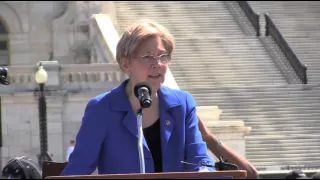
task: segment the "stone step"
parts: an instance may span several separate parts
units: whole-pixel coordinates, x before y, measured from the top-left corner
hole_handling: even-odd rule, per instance
[[[277,107],[281,105],[285,108],[286,106],[289,111],[292,108],[298,110],[309,110],[304,108],[309,107],[312,105],[319,104],[319,97],[313,96],[306,97],[300,98],[296,95],[296,100],[292,100],[289,98],[294,98],[294,96],[288,96],[288,98],[287,98],[280,99],[276,98],[281,96],[273,96],[272,95],[259,98],[260,97],[254,98],[250,98],[250,95],[246,96],[234,96],[225,97],[228,95],[224,94],[219,96],[218,93],[210,95],[205,95],[201,97],[194,93],[191,93],[197,101],[201,101],[203,103],[208,102],[217,103],[221,104],[226,105],[230,104],[231,107],[235,107],[240,111],[244,111],[246,112],[251,110],[249,109],[248,111],[248,107],[242,107],[244,106],[250,106],[250,107],[254,106],[258,108],[260,107],[267,108],[272,108]],[[224,100],[229,99],[227,98],[235,100],[234,101],[233,103],[237,103],[241,102],[243,106],[241,107],[235,106],[237,104],[233,104],[229,102],[224,103],[222,100]],[[304,104],[298,103],[302,101],[300,100],[308,101],[308,104]],[[254,96],[254,94],[251,95]],[[246,99],[249,98],[251,99]]]
[[[245,121],[247,125],[254,126],[262,126],[266,125],[262,122],[258,122],[268,120],[269,123],[275,123],[279,122],[279,124],[287,122],[289,123],[293,121],[300,121],[300,120],[306,123],[311,123],[317,120],[317,118],[311,115],[307,117],[307,113],[303,112],[299,112],[305,116],[303,117],[295,116],[292,114],[287,112],[285,113],[281,113],[274,111],[270,111],[275,114],[279,113],[279,117],[269,117],[270,112],[258,114],[246,113],[246,115],[237,115],[241,113],[237,113],[235,111],[233,116],[231,115],[227,116],[222,114],[220,117],[221,120],[226,121],[236,119],[244,120]],[[289,115],[284,118],[283,116],[287,114],[291,114]],[[256,121],[256,124],[252,122]]]
[[[220,51],[215,51],[211,53],[207,53],[204,51],[200,51],[203,52],[200,57],[195,54],[196,53],[187,52],[187,50],[184,54],[182,51],[175,51],[173,55],[172,54],[172,59],[171,64],[177,63],[181,64],[185,64],[186,66],[195,64],[194,65],[198,64],[198,66],[202,65],[202,63],[210,65],[210,64],[214,65],[220,63],[221,66],[228,65],[232,62],[232,63],[235,62],[235,65],[241,65],[243,66],[247,64],[252,64],[256,66],[256,67],[260,67],[260,63],[261,65],[265,64],[269,66],[275,66],[273,62],[269,60],[267,56],[262,53],[255,54],[251,54],[251,57],[249,53],[245,51],[241,52],[234,52],[226,53],[222,55]],[[193,61],[190,61],[190,59],[198,59],[199,62],[197,63]],[[252,69],[252,67],[248,67],[248,71]],[[190,51],[198,52],[195,50],[190,49]],[[255,63],[254,64],[254,60],[259,61]],[[232,57],[232,60],[229,59]],[[242,64],[239,62],[243,62]]]
[[[232,85],[238,87],[245,87],[253,85],[256,85],[257,83],[252,84],[241,81],[237,82],[235,81],[231,84],[225,83],[224,80],[216,79],[212,79],[213,82],[209,84],[207,83],[196,84],[185,82],[180,82],[179,84],[179,88],[183,90],[192,91],[190,90],[195,91],[192,89],[188,89],[191,87],[197,88],[201,88],[209,86],[218,85]],[[269,81],[265,81],[262,85],[267,86],[274,86],[287,85],[287,84],[282,82],[280,83],[274,83]]]
[[[255,143],[248,141],[247,140],[246,147],[250,150],[246,151],[251,153],[248,154],[252,155],[261,153],[263,151],[271,151],[269,152],[276,151],[282,151],[278,153],[289,152],[287,151],[292,152],[310,151],[314,151],[318,153],[320,152],[316,150],[320,147],[319,143],[315,144],[314,142],[310,141],[309,144],[298,143],[303,141],[297,141],[297,143],[293,144],[291,144],[291,143],[287,145],[285,144],[276,144],[279,142],[275,141],[274,143],[264,143],[266,144],[259,143]],[[296,148],[292,148],[293,145]]]
[[[261,84],[263,83],[267,85],[271,85],[284,84],[283,82],[279,81],[266,80],[262,81],[262,79],[258,79],[258,78],[249,82],[248,83],[247,79],[241,80],[243,79],[237,79],[235,80],[231,78],[228,79],[212,80],[213,82],[209,84],[207,83],[209,82],[203,82],[201,81],[203,80],[199,79],[200,82],[197,84],[195,84],[195,86],[205,86],[205,84],[209,85],[220,84],[225,84],[234,85],[240,87],[246,87],[247,85],[256,84]],[[194,85],[195,82],[185,83],[177,81],[176,81],[178,84],[180,89],[187,90],[188,92],[189,87]],[[208,102],[204,102],[202,103],[206,103]]]
[[[246,99],[245,96],[227,97],[226,98],[225,96],[220,98],[224,100],[227,98],[233,98],[235,103],[241,101],[242,105],[249,106],[253,106],[257,108],[261,107],[266,108],[273,108],[278,106],[281,105],[285,108],[286,106],[289,111],[291,108],[295,108],[297,110],[309,110],[304,108],[309,106],[312,105],[319,104],[319,98],[310,96],[309,101],[307,98],[303,98],[295,100],[291,100],[289,99],[290,97],[281,101],[276,98],[270,96],[269,98],[273,98],[275,99],[267,99],[267,97],[263,98],[260,99],[259,97],[251,99],[255,99],[256,102],[251,102],[251,100]],[[206,102],[210,102],[217,103],[213,100],[219,97],[216,93],[216,95],[212,94],[213,95],[205,97],[207,96],[200,97],[197,95],[193,93],[191,93],[197,101],[201,101],[202,103]],[[247,108],[249,107],[238,107],[237,105],[237,110],[242,111],[249,111],[251,110]],[[300,102],[298,101],[304,100],[308,102],[308,104],[295,104]],[[224,104],[223,102],[219,102],[219,104]],[[233,103],[229,104],[232,105],[232,104]],[[276,101],[278,102],[273,102]],[[268,104],[271,103],[273,104]]]
[[[267,85],[278,85],[284,84],[283,82],[279,81],[275,81],[271,79],[268,80],[264,79],[264,81],[263,81],[257,77],[255,80],[251,80],[250,82],[246,79],[236,79],[232,78],[216,79],[212,77],[205,77],[208,78],[213,78],[212,81],[213,82],[207,81],[203,81],[200,77],[199,80],[200,82],[193,81],[187,82],[175,81],[177,82],[180,89],[189,91],[193,89],[189,89],[190,86],[205,86],[205,84],[210,85],[226,84],[230,85],[234,85],[240,87],[245,87],[252,84],[261,84],[263,83]],[[214,95],[213,94],[208,97],[214,97]],[[204,102],[202,103],[207,103],[208,101]]]
[[[289,125],[287,126],[280,126],[272,128],[268,128],[261,126],[255,126],[255,128],[251,131],[251,135],[249,136],[254,136],[271,135],[278,135],[281,133],[285,134],[300,133],[300,134],[307,133],[311,133],[311,132],[315,133],[319,132],[320,128],[306,127],[296,127],[298,128],[290,127]]]
[[[239,87],[246,87],[251,85],[255,85],[258,83],[248,83],[241,81],[234,81],[231,83],[225,83],[225,81],[223,80],[213,80],[213,82],[209,84],[207,83],[196,84],[192,83],[183,82],[179,83],[179,87],[180,89],[189,91],[191,90],[187,90],[191,87],[195,86],[195,88],[199,88],[203,87],[207,85],[207,86],[214,85],[233,85]],[[272,82],[266,81],[262,84],[264,85],[273,86],[284,85],[287,83],[279,82]],[[211,94],[210,98],[212,96]]]
[[[291,157],[292,158],[298,156],[301,158],[308,158],[311,156],[319,156],[320,154],[318,150],[316,149],[312,150],[314,151],[306,150],[294,151],[291,149],[292,150],[282,151],[272,151],[272,150],[267,153],[269,154],[264,154],[264,152],[263,151],[259,151],[260,153],[255,154],[252,152],[250,152],[250,156],[248,156],[248,158],[253,159],[259,158],[264,159],[273,158],[277,157],[277,159],[287,158]],[[320,158],[316,158],[319,160],[320,160]]]
[[[251,111],[245,111],[239,110],[233,107],[228,108],[227,106],[222,105],[219,103],[211,103],[211,105],[218,105],[223,112],[221,115],[221,119],[224,120],[233,119],[238,118],[243,120],[243,119],[249,124],[253,123],[253,121],[262,121],[268,118],[268,122],[273,123],[290,122],[290,118],[292,120],[301,120],[309,121],[316,120],[317,115],[317,111],[316,109],[312,110],[308,110],[308,108],[302,109],[297,109],[289,110],[291,109],[282,110],[281,105],[278,109],[278,107],[273,108],[258,108],[253,106],[253,107],[248,106],[248,109],[254,109]],[[197,103],[197,105],[201,106],[205,105],[201,103]],[[265,123],[261,122],[261,126]],[[320,104],[314,104],[314,106],[315,106]],[[298,111],[300,114],[299,116],[297,113]],[[260,109],[260,112],[258,112],[259,110]],[[311,105],[310,108],[311,109]]]
[[[235,104],[231,104],[216,102],[212,102],[217,105],[218,105],[223,112],[222,116],[225,117],[231,117],[235,115],[234,112],[239,117],[243,117],[250,113],[250,115],[254,116],[258,116],[262,114],[266,114],[261,110],[268,110],[277,113],[285,115],[287,113],[291,113],[287,116],[291,117],[294,116],[297,118],[302,118],[305,116],[301,114],[301,112],[310,114],[310,116],[318,116],[319,114],[318,110],[316,106],[320,104],[320,103],[314,103],[306,104],[299,106],[293,106],[295,103],[280,104],[272,106],[265,106],[261,105],[260,107],[258,106],[243,104],[243,106],[247,106],[247,108],[241,108],[241,105],[240,107]],[[277,118],[278,114],[269,114],[268,117],[270,120],[274,120],[271,118]]]
[[[288,85],[288,84],[276,86],[262,85],[258,84],[260,85],[253,85],[245,87],[239,87],[232,85],[226,85],[212,86],[196,87],[191,90],[193,90],[210,93],[219,91],[223,92],[229,89],[232,89],[232,91],[242,93],[250,92],[251,93],[256,93],[260,94],[261,92],[266,93],[272,93],[276,94],[281,93],[287,93],[289,90],[291,94],[293,90],[294,91],[299,92],[303,94],[307,93],[308,94],[316,92],[316,93],[320,92],[320,84],[314,85],[294,84],[292,84]]]
[[[228,104],[233,105],[233,104],[228,103],[226,104],[220,101],[217,102],[218,98],[222,100],[224,100],[227,98],[233,98],[235,103],[239,101],[244,105],[249,106],[254,106],[258,108],[260,107],[269,108],[273,108],[277,106],[281,105],[290,109],[292,108],[302,110],[308,110],[304,108],[309,106],[312,105],[319,104],[319,97],[314,96],[304,97],[302,98],[296,97],[296,100],[289,99],[295,97],[291,95],[287,98],[278,99],[277,96],[274,96],[270,95],[269,98],[271,98],[267,100],[268,96],[261,97],[261,98],[257,97],[257,98],[246,99],[246,98],[250,98],[250,96],[237,96],[231,97],[233,96],[226,97],[226,94],[222,95],[219,97],[218,93],[217,93],[210,95],[206,95],[200,96],[194,93],[191,93],[197,101],[208,102],[210,102],[228,105]],[[246,107],[238,107],[236,108],[240,111],[251,111]],[[302,104],[298,102],[302,100],[308,101],[308,104]],[[254,96],[254,94],[251,95]]]
[[[302,133],[300,134],[304,133],[304,134],[312,132],[315,133],[319,132],[320,129],[319,128],[315,129],[299,130],[292,129],[294,130],[286,130],[283,128],[262,128],[256,127],[253,129],[257,129],[252,131],[250,136],[254,136],[269,135],[277,135],[281,133],[285,134]],[[250,141],[249,141],[250,143],[252,142]],[[287,145],[289,146],[288,143]]]
[[[291,118],[289,119],[279,119],[281,118],[276,119],[269,119],[268,117],[268,122],[264,123],[264,122],[257,121],[256,119],[246,119],[246,124],[250,126],[262,126],[260,127],[267,126],[282,126],[287,125],[292,126],[303,127],[312,125],[320,123],[320,122],[318,122],[316,118],[312,119],[303,119],[303,123],[298,123],[291,120],[292,116],[292,114],[290,114]],[[230,117],[230,119],[234,119],[240,116],[233,116],[235,117]],[[219,118],[222,120],[228,118],[225,116],[223,116],[223,119]],[[305,115],[304,115],[300,117],[305,117]],[[272,122],[272,120],[276,121],[274,122]],[[300,118],[298,117],[293,117],[296,118]]]
[[[209,76],[205,77],[206,79],[208,78],[212,78],[212,80],[210,81],[205,81],[203,80],[204,78],[197,78],[197,81],[193,80],[188,80],[188,82],[184,81],[186,80],[177,81],[177,78],[176,81],[180,89],[185,90],[190,92],[192,91],[192,94],[196,94],[194,93],[193,92],[197,92],[204,93],[206,92],[197,91],[193,91],[195,90],[189,88],[191,87],[189,86],[202,87],[206,85],[211,86],[218,85],[222,84],[233,85],[240,87],[245,87],[249,85],[261,84],[270,85],[279,85],[286,84],[281,81],[276,80],[272,79],[266,79],[265,77],[263,82],[262,79],[258,77],[257,76],[255,80],[250,79],[250,81],[247,80],[249,79],[236,79],[233,77],[225,78],[225,76],[222,80],[220,77],[224,75],[219,75],[221,76]],[[214,97],[219,96],[216,94],[210,94],[209,97]],[[183,75],[183,73],[180,74]],[[236,92],[231,92],[234,93]]]
[[[264,158],[257,157],[253,158],[250,158],[250,156],[248,156],[248,160],[251,162],[256,163],[254,162],[259,162],[259,164],[264,164],[268,163],[272,164],[272,162],[279,165],[283,163],[283,164],[287,164],[291,163],[296,164],[296,162],[304,163],[305,162],[311,161],[315,162],[319,162],[320,161],[320,157],[319,154],[315,155],[315,157],[312,153],[309,157],[304,157],[298,156],[301,154],[297,154],[289,157]]]
[[[249,136],[245,138],[250,141],[255,141],[259,142],[264,141],[270,141],[275,140],[280,142],[278,143],[283,143],[294,142],[292,143],[296,142],[296,139],[304,139],[307,146],[308,142],[306,141],[310,140],[311,141],[313,139],[320,139],[320,134],[299,134],[295,133],[297,134],[283,135],[285,134],[279,135],[271,135],[257,136],[251,137]]]
[[[175,79],[180,89],[189,91],[190,92],[192,91],[192,94],[196,94],[194,93],[193,92],[198,92],[203,93],[203,96],[206,96],[204,92],[198,91],[193,91],[195,90],[188,88],[191,86],[189,85],[196,86],[204,86],[206,83],[209,87],[210,86],[221,84],[235,85],[240,86],[245,86],[251,84],[263,84],[261,83],[270,84],[283,84],[282,80],[278,80],[276,76],[265,77],[262,75],[251,74],[256,77],[253,79],[247,76],[243,76],[239,75],[238,76],[225,74],[220,73],[215,76],[211,75],[199,77],[199,76],[188,79],[189,78],[176,77]],[[207,94],[211,97],[217,96],[219,94]],[[205,80],[203,80],[208,78],[211,78],[211,81]],[[180,73],[181,76],[185,75],[186,76],[184,73]],[[173,73],[175,75],[176,73],[177,72]]]
[[[208,78],[215,78],[219,77],[224,79],[225,82],[233,81],[237,81],[242,80],[240,81],[245,81],[245,83],[257,83],[257,79],[259,81],[264,80],[263,82],[267,81],[267,79],[272,79],[272,81],[283,82],[280,80],[278,80],[278,76],[273,76],[272,77],[272,72],[267,72],[264,75],[262,74],[252,72],[250,73],[244,73],[238,72],[238,74],[234,73],[234,74],[222,72],[218,72],[214,75],[215,74],[208,74],[200,75],[195,72],[191,73],[186,73],[183,71],[174,71],[173,74],[180,73],[186,76],[181,76],[175,77],[175,80],[179,82],[183,81],[187,81],[190,83],[192,83],[198,81],[202,81],[198,83],[201,83],[206,82],[202,80]],[[269,73],[271,74],[271,75],[266,77],[266,75]],[[255,76],[255,79],[252,79],[252,76]],[[238,71],[238,69],[233,69],[236,71]],[[208,82],[212,82],[212,79],[211,81]]]
[[[200,57],[208,57],[208,60],[207,58],[203,58],[199,59],[197,63],[192,61],[186,61],[189,59],[196,59],[193,54],[190,53],[189,56],[186,54],[183,56],[178,56],[176,53],[173,57],[172,55],[172,60],[170,63],[170,67],[175,67],[176,65],[180,65],[182,64],[186,67],[190,67],[194,66],[195,68],[199,67],[210,66],[216,67],[216,65],[223,66],[227,66],[227,67],[231,65],[236,66],[244,66],[248,65],[247,71],[248,70],[255,70],[255,68],[264,68],[261,66],[267,66],[272,67],[276,66],[272,62],[271,64],[269,59],[262,55],[259,57],[260,56],[255,56],[255,58],[252,58],[248,57],[248,58],[241,56],[241,54],[236,53],[233,55],[237,55],[236,60],[239,60],[238,62],[234,60],[227,60],[230,58],[226,56],[224,57],[223,57],[218,54],[216,56],[215,54],[209,55],[204,54]],[[257,60],[257,58],[260,62],[255,63],[253,59]],[[229,52],[228,56],[232,55]],[[240,60],[242,63],[239,63]]]
[[[254,152],[250,152],[250,155],[247,156],[247,158],[251,160],[254,159],[260,159],[262,160],[258,162],[263,162],[263,159],[269,159],[269,158],[276,159],[278,161],[282,159],[287,159],[285,160],[289,161],[291,160],[287,158],[292,158],[299,157],[301,161],[303,159],[305,160],[311,157],[316,157],[320,155],[320,153],[315,149],[314,151],[304,150],[299,151],[297,152],[293,152],[289,150],[285,151],[287,152],[275,151],[271,151],[267,153],[269,154],[263,154],[264,152],[268,152],[266,151],[259,151],[262,153],[256,154],[252,154]],[[320,158],[314,158],[315,162],[317,160],[320,160]],[[265,160],[267,161],[269,160]]]
[[[227,114],[224,109],[221,108],[223,112],[224,113],[220,115],[220,119],[226,121],[229,119],[245,119],[246,124],[255,125],[265,125],[265,123],[259,121],[262,121],[266,119],[268,119],[268,123],[280,123],[278,124],[285,123],[290,123],[290,120],[300,120],[306,123],[310,123],[315,121],[317,120],[316,115],[306,115],[310,112],[302,110],[298,112],[302,115],[293,114],[298,110],[288,111],[271,111],[263,113],[264,112],[258,113],[238,111],[237,109],[232,110],[228,110],[233,112],[228,114]],[[273,112],[273,116],[271,117],[269,112]],[[317,110],[314,110],[314,114],[315,112]],[[211,105],[215,105],[217,104],[213,104]],[[257,124],[254,123],[256,122]]]
[[[270,91],[259,89],[254,90],[254,89],[243,91],[235,89],[225,88],[226,89],[221,89],[217,88],[218,84],[216,85],[208,85],[211,89],[209,90],[201,88],[195,87],[190,89],[189,92],[200,97],[203,96],[221,95],[240,96],[244,96],[243,97],[255,95],[268,96],[283,98],[290,97],[304,98],[305,96],[308,97],[315,95],[318,95],[320,90],[300,90],[301,92],[297,90],[288,90],[286,93],[285,89],[281,89],[274,91]],[[266,94],[261,94],[264,93]],[[254,99],[256,98],[251,98]]]
[[[257,169],[262,167],[263,169],[263,167],[272,166],[272,167],[276,166],[285,165],[283,166],[294,165],[303,165],[312,166],[316,163],[315,162],[311,160],[297,161],[293,162],[295,163],[289,163],[277,162],[277,160],[273,158],[272,159],[271,157],[269,162],[259,163],[259,160],[255,159],[249,161],[257,168]],[[318,164],[315,165],[318,166]]]
[[[285,117],[280,116],[277,118],[271,118],[265,113],[266,114],[255,115],[251,115],[249,119],[248,115],[249,114],[248,112],[246,116],[239,116],[235,114],[234,116],[228,116],[220,115],[220,120],[223,121],[231,121],[236,119],[240,120],[244,120],[246,125],[254,127],[264,128],[265,127],[272,127],[272,126],[276,127],[280,127],[291,126],[290,121],[298,126],[298,121],[303,121],[304,123],[308,123],[311,125],[310,126],[314,123],[318,124],[317,119],[317,118],[310,116],[305,115],[308,113],[302,113],[306,116],[304,118],[296,117],[292,115],[289,116],[284,118]],[[268,121],[268,123],[264,123],[264,121]],[[274,112],[272,113],[276,113],[278,112]],[[303,127],[302,124],[301,127]],[[273,124],[275,125],[270,125]],[[304,125],[307,126],[309,125]]]
[[[221,48],[216,48],[217,46],[209,43],[208,44],[204,44],[200,45],[204,48],[199,49],[200,51],[204,53],[205,54],[200,54],[202,55],[215,56],[223,58],[228,57],[227,55],[223,54],[218,54],[219,52],[221,53],[221,50],[225,50],[227,54],[249,54],[253,55],[248,57],[253,58],[252,56],[257,57],[266,57],[264,56],[268,53],[261,54],[261,52],[265,52],[265,51],[261,46],[257,46],[254,48],[242,47],[244,46],[243,42],[241,45],[240,43],[238,44],[225,46]],[[188,50],[193,50],[194,47],[190,47],[189,45],[181,45],[177,44],[177,46],[174,52],[173,57],[176,53],[177,52],[184,52],[188,54],[183,54],[182,57],[184,57],[188,55],[193,54],[192,52],[188,52]],[[194,57],[197,57],[195,54]]]
[[[284,101],[289,100],[286,98],[295,98],[290,100],[292,101],[305,100],[303,99],[309,100],[307,99],[313,97],[316,99],[320,99],[316,96],[319,94],[319,91],[305,91],[300,93],[296,91],[288,91],[288,94],[282,91],[276,91],[272,93],[263,91],[261,92],[260,93],[258,89],[256,92],[230,91],[228,92],[221,92],[220,90],[216,90],[216,92],[213,91],[214,89],[210,92],[199,90],[195,88],[196,89],[191,89],[188,91],[192,94],[197,95],[197,97],[201,98],[207,96],[211,97],[212,96],[222,96],[229,95],[234,98],[239,98],[250,97],[255,96],[260,94],[261,98],[257,97],[258,98],[250,98],[248,101],[251,99],[254,104],[257,101],[258,104],[260,99],[271,98],[276,101],[273,103],[281,102],[279,101],[286,100]],[[215,85],[208,84],[208,86],[213,86]],[[263,95],[262,92],[266,92]],[[280,99],[275,99],[278,98]]]
[[[228,75],[233,76],[231,75],[246,76],[249,78],[254,80],[253,77],[255,75],[259,75],[265,79],[271,76],[278,77],[276,78],[280,77],[277,74],[268,76],[263,73],[273,73],[277,72],[272,70],[266,71],[262,73],[260,68],[260,71],[257,69],[253,71],[249,71],[240,66],[241,67],[224,67],[222,66],[223,69],[219,69],[212,67],[195,67],[195,69],[188,69],[183,67],[179,68],[181,69],[171,68],[173,74],[177,73],[177,75],[181,73],[183,74],[183,77],[178,77],[180,76],[175,77],[175,79],[182,78],[182,79],[186,78],[192,80],[190,79],[203,78],[207,78],[211,76],[213,77],[222,74],[226,76],[225,78],[228,78]],[[201,75],[197,72],[201,72],[202,71]],[[233,70],[235,72],[230,72]]]
[[[240,65],[239,66],[235,65],[234,66],[222,65],[220,66],[217,62],[216,66],[215,66],[211,64],[204,64],[200,66],[195,66],[194,68],[190,67],[192,65],[184,66],[182,62],[179,65],[183,67],[178,67],[178,65],[172,66],[170,66],[171,71],[174,73],[181,73],[188,76],[186,78],[190,77],[192,79],[195,75],[199,77],[204,77],[213,76],[221,74],[231,74],[229,75],[236,74],[248,74],[249,78],[253,79],[252,75],[259,74],[263,76],[261,72],[264,69],[259,67],[255,69],[254,65],[247,66],[249,67],[254,67],[250,70],[246,69]],[[279,77],[279,75],[276,70],[269,69],[264,72],[266,73],[276,73],[272,76]],[[268,78],[268,76],[264,74],[264,78]],[[201,74],[197,73],[201,71]]]
[[[289,97],[289,98],[293,97],[300,98],[310,97],[316,95],[318,95],[320,90],[316,91],[316,90],[311,91],[305,90],[306,91],[300,90],[303,92],[299,92],[295,90],[293,91],[289,91],[289,89],[286,93],[284,90],[279,90],[281,89],[271,92],[265,91],[260,89],[254,90],[243,91],[234,89],[232,91],[228,88],[224,89],[219,89],[215,87],[219,84],[215,84],[217,85],[208,84],[208,87],[212,87],[212,89],[210,90],[206,90],[199,88],[195,87],[188,90],[191,94],[197,95],[199,98],[209,96],[218,95],[222,96],[224,95],[228,95],[238,97],[246,97],[254,95],[261,95],[262,99],[264,96],[268,97],[281,98],[285,98]],[[252,98],[253,100],[256,98]]]
[[[308,149],[306,149],[306,146],[302,145],[301,146],[297,146],[293,149],[292,147],[288,146],[274,144],[276,145],[272,147],[270,147],[270,144],[257,144],[247,143],[245,146],[251,150],[246,152],[250,152],[250,155],[253,155],[263,153],[261,152],[266,151],[274,152],[274,154],[286,152],[290,151],[291,152],[299,152],[308,150],[309,151],[319,153],[318,147],[319,149],[319,143],[317,144],[312,144],[312,141],[311,143],[307,145]]]
[[[268,122],[260,122],[256,120],[252,119],[248,120],[246,118],[246,125],[253,126],[258,126],[262,128],[279,127],[290,127],[301,128],[313,126],[320,125],[320,122],[318,122],[317,123],[316,118],[312,119],[306,118],[308,119],[301,121],[303,122],[298,122],[293,120],[292,119],[290,124],[290,120],[286,119],[280,119],[280,117],[278,122],[273,122],[268,120]]]
[[[199,63],[194,63],[192,62],[186,63],[174,60],[176,62],[172,62],[169,66],[170,69],[176,69],[178,68],[185,69],[192,72],[202,68],[214,68],[219,71],[224,71],[224,68],[230,68],[228,69],[241,66],[239,67],[244,67],[247,65],[248,68],[246,70],[248,71],[249,68],[250,72],[252,71],[260,71],[257,69],[263,69],[263,66],[272,67],[275,65],[269,63],[263,62],[255,64],[254,63],[249,61],[246,63],[240,64],[236,64],[232,63],[232,66],[227,63],[223,64],[223,61],[228,60],[226,59],[222,60],[214,58],[212,62],[208,62],[202,61],[198,64]],[[276,70],[268,69],[268,71],[274,71]],[[183,65],[183,67],[180,66]]]

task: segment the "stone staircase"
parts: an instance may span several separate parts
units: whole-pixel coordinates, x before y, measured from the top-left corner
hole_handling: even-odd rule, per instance
[[[151,19],[156,21],[167,28],[176,38],[181,37],[220,37],[239,36],[243,36],[244,34],[235,22],[233,17],[229,12],[227,8],[223,2],[215,1],[165,1],[116,1],[116,14],[118,27],[118,31],[121,35],[127,25],[131,24],[131,23],[143,18]]]
[[[170,68],[180,88],[188,90],[195,87],[205,87],[209,85],[218,85],[231,84],[239,86],[244,86],[247,84],[282,84],[286,83],[283,77],[277,69],[273,62],[261,44],[259,40],[254,37],[244,37],[232,38],[211,38],[199,39],[191,38],[177,39],[176,50]]]
[[[295,85],[288,85],[269,87],[271,86],[249,86],[245,87],[220,85],[220,86],[209,85],[205,87],[193,87],[190,91],[194,96],[198,106],[204,106],[217,105],[223,112],[220,117],[221,120],[228,121],[243,120],[246,126],[252,127],[252,131],[246,140],[246,156],[254,165],[259,166],[291,165],[302,164],[320,164],[320,103],[320,86],[302,85],[297,84]]]
[[[308,85],[288,85],[264,46],[259,39],[254,36],[245,36],[251,32],[244,33],[227,7],[237,7],[231,4],[227,5],[220,1],[192,2],[130,2],[120,1],[116,3],[118,30],[120,35],[127,25],[142,18],[146,18],[155,20],[169,29],[176,39],[176,48],[170,68],[180,88],[189,91],[194,95],[198,106],[219,106],[223,111],[220,120],[231,121],[243,120],[246,126],[252,127],[252,133],[247,137],[246,148],[246,157],[257,166],[266,166],[291,164],[310,164],[319,163],[320,159],[315,147],[319,149],[320,125],[319,117],[320,113],[320,91],[319,87]],[[305,148],[297,144],[306,145]]]
[[[253,36],[246,36],[237,23],[224,2],[219,1],[189,2],[128,2],[122,1],[116,3],[118,30],[120,34],[127,25],[142,18],[147,18],[155,20],[169,29],[176,39],[176,48],[170,68],[180,88],[187,90],[195,86],[205,86],[208,84],[232,84],[242,86],[249,84],[285,84],[286,80],[282,76],[267,52],[258,39]]]
[[[320,63],[319,59],[320,45],[320,30],[320,10],[320,3],[316,1],[259,1],[249,1],[249,3],[255,11],[261,13],[268,12],[271,17],[287,41],[302,63],[307,64],[308,68],[308,75],[309,83],[314,84],[320,84]]]
[[[285,37],[292,37],[296,36],[301,37],[305,37],[320,36],[320,32],[318,31],[320,23],[319,21],[320,15],[320,3],[316,1],[266,1],[261,2],[255,1],[248,1],[254,11],[261,13],[267,12],[271,17],[277,26],[281,31]]]

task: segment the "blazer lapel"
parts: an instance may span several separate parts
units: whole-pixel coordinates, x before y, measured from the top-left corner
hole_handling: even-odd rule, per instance
[[[161,86],[158,92],[159,98],[160,115],[161,137],[161,141],[162,153],[165,153],[168,142],[173,131],[176,119],[178,119],[180,114],[175,113],[174,110],[176,107],[181,105],[180,101],[172,90],[165,86]],[[137,118],[136,114],[133,111],[125,92],[125,86],[128,81],[126,80],[119,86],[113,89],[111,92],[116,94],[112,95],[111,103],[111,109],[114,111],[122,112],[123,116],[122,122],[124,127],[134,136],[138,139]],[[143,143],[145,147],[149,150],[145,139],[143,136]]]
[[[133,111],[132,108],[128,99],[125,92],[125,86],[128,81],[129,80],[126,80],[119,86],[114,89],[113,89],[112,93],[116,93],[111,97],[113,97],[111,105],[111,109],[114,111],[122,112],[123,116],[124,114],[122,121],[123,126],[134,136],[137,138],[137,144],[138,142],[139,135],[138,137],[137,117],[136,115]],[[144,146],[148,149],[148,147],[145,139],[143,136],[143,142]]]
[[[138,138],[139,138],[138,134],[138,130],[137,117],[133,111],[131,110],[132,111],[128,111],[124,118],[122,122],[123,122],[123,124],[131,134],[135,136],[137,139],[137,144],[138,142]],[[148,145],[147,147],[147,143],[144,137],[144,136],[142,138],[143,144],[149,151]]]
[[[175,124],[176,119],[178,118],[176,113],[175,115],[174,111],[175,107],[179,106],[181,105],[178,98],[177,98],[172,90],[164,86],[160,86],[162,87],[159,90],[159,96],[160,116],[161,136],[162,141],[161,142],[162,150],[162,154],[166,153],[166,148],[171,135]]]

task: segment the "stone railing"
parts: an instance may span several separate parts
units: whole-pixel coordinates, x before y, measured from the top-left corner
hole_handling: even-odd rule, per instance
[[[66,90],[84,90],[107,89],[121,83],[121,82],[128,77],[122,72],[117,64],[113,63],[114,64],[87,64],[67,65],[63,65],[60,71],[60,78],[61,83],[60,88]]]
[[[107,90],[112,87],[120,83],[128,77],[119,69],[118,64],[113,63],[111,64],[83,64],[61,65],[54,61],[42,61],[43,65],[48,74],[48,81],[46,87],[50,90],[56,90],[79,91],[101,89]],[[38,66],[34,66],[14,66],[8,67],[8,80],[10,83],[10,85],[1,85],[0,92],[22,92],[33,91],[37,89],[37,85],[34,76]]]
[[[112,22],[112,21],[107,14],[94,14],[91,19],[90,22],[90,40],[94,47],[97,54],[97,56],[93,58],[95,58],[96,59],[91,59],[91,63],[114,63],[116,58],[116,47],[117,43],[119,40],[119,36]]]
[[[34,74],[37,68],[35,67],[37,66],[10,66],[12,67],[8,67],[8,76],[7,80],[11,83],[8,85],[1,85],[0,92],[20,92],[31,91],[35,89],[36,88],[36,84]]]

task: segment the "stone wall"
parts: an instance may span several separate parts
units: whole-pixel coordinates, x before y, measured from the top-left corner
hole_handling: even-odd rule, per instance
[[[40,151],[39,123],[38,108],[38,101],[36,93],[13,93],[11,94],[1,94],[2,130],[2,135],[3,143],[1,160],[2,162],[2,167],[12,157],[25,155],[30,157],[34,160],[37,160],[36,156]],[[46,96],[47,106],[48,150],[52,157],[56,161],[65,161],[66,151],[67,148],[71,139],[75,139],[77,133],[81,123],[84,110],[89,99],[97,95],[102,92],[94,92],[68,93],[65,91],[57,91],[55,92],[47,92]]]
[[[76,63],[81,64],[89,62],[89,57],[82,53],[90,48],[87,48],[89,36],[85,29],[80,29],[86,26],[86,22],[76,22],[76,18],[82,14],[87,12],[77,11],[78,8],[77,1],[0,1],[0,15],[7,25],[9,30],[10,58],[10,65],[26,65],[35,64],[39,61],[45,60],[49,60],[53,52],[53,59],[57,60],[62,64],[71,64]],[[95,8],[95,10],[91,13],[99,13],[100,9]],[[90,12],[85,16],[90,16],[91,10]]]
[[[8,25],[9,26],[10,50],[11,55],[10,58],[11,62],[9,63],[12,65],[23,65],[34,64],[41,60],[45,60],[49,59],[49,54],[52,50],[52,19],[54,19],[57,14],[60,14],[60,9],[56,6],[60,5],[52,1],[43,2],[29,1],[2,1],[0,4],[0,14]]]

